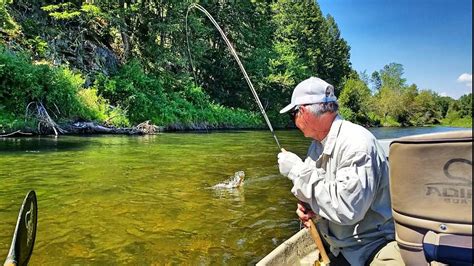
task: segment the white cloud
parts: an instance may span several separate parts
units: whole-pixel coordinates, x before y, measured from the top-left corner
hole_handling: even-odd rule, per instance
[[[443,97],[445,97],[449,95],[445,92],[441,92],[439,95]]]
[[[458,82],[463,83],[468,87],[472,88],[472,74],[468,73],[464,73],[460,75],[457,80]]]

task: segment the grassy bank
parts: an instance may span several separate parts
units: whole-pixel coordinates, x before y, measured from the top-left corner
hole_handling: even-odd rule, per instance
[[[77,121],[94,121],[98,123],[118,127],[124,127],[133,126],[147,120],[166,129],[231,128],[256,128],[265,126],[259,114],[236,108],[231,108],[212,102],[207,94],[199,87],[194,86],[191,82],[177,85],[163,77],[147,75],[139,63],[135,61],[122,67],[115,76],[98,76],[92,86],[85,87],[85,81],[80,73],[76,73],[65,67],[56,67],[44,62],[40,63],[31,61],[26,54],[13,53],[4,47],[0,47],[0,114],[0,134],[21,129],[35,130],[35,111],[31,107],[31,103],[40,103],[44,106],[51,118],[61,125]]]
[[[472,128],[472,117],[462,117],[464,118],[449,119],[449,118],[442,121],[441,125],[445,126],[460,127],[468,128]]]

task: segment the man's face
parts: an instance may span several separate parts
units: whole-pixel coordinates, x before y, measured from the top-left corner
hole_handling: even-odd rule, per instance
[[[298,111],[295,116],[295,125],[301,130],[305,137],[312,138],[319,141],[323,140],[327,135],[334,119],[336,115],[335,113],[329,112],[323,114],[319,116],[314,115],[306,106],[300,106]]]
[[[308,109],[307,111],[306,106],[299,106],[299,107],[296,112],[295,110],[294,118],[294,122],[297,128],[301,130],[305,137],[311,137],[307,135],[311,132],[308,129],[307,119],[308,113]]]

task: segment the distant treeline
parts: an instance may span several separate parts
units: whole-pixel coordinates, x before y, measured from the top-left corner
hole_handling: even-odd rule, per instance
[[[345,118],[365,125],[380,126],[419,126],[440,124],[453,126],[472,127],[472,94],[463,95],[460,99],[455,100],[447,96],[442,96],[430,90],[419,90],[415,84],[407,85],[406,81],[403,77],[403,65],[395,63],[390,63],[380,70],[373,72],[370,77],[364,72],[354,77],[349,77],[344,84],[339,100],[341,106],[341,112]]]
[[[97,1],[81,1],[16,0],[0,2],[0,132],[35,124],[34,120],[28,119],[27,105],[33,102],[41,103],[58,122],[89,120],[116,126],[135,125],[146,120],[171,129],[219,128],[261,128],[266,127],[252,95],[227,47],[217,31],[205,16],[196,10],[191,10],[188,16],[189,46],[195,71],[192,71],[188,53],[186,30],[186,17],[189,1],[174,0],[162,1],[139,0]],[[213,15],[235,47],[274,126],[279,127],[292,126],[288,117],[279,115],[277,111],[286,105],[296,84],[310,76],[317,76],[333,84],[340,99],[341,111],[345,118],[370,126],[400,126],[438,124],[471,126],[472,122],[472,99],[470,93],[457,100],[440,96],[431,91],[419,90],[416,85],[408,85],[403,77],[403,65],[391,63],[370,75],[353,71],[350,61],[350,46],[342,37],[333,16],[323,16],[318,4],[313,1],[280,0],[276,1],[206,1],[202,5]]]

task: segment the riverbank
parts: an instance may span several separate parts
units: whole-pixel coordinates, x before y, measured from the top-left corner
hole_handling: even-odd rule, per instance
[[[7,135],[17,131],[34,134],[146,134],[132,126],[147,121],[157,126],[163,131],[184,131],[226,129],[263,129],[267,128],[254,100],[248,97],[237,106],[225,105],[214,100],[215,96],[209,90],[199,86],[191,79],[182,81],[170,78],[162,74],[150,74],[139,61],[131,61],[121,66],[114,75],[96,74],[93,84],[90,78],[66,66],[54,66],[46,61],[33,60],[27,52],[16,52],[0,44],[0,115],[0,135]],[[371,126],[411,126],[434,125],[472,127],[472,94],[465,95],[458,100],[430,94],[430,92],[405,89],[401,90],[404,101],[402,105],[410,108],[394,107],[394,102],[400,102],[380,92],[372,95],[364,82],[349,79],[339,95],[340,112],[346,119],[362,125]],[[271,95],[262,91],[261,96],[265,103],[265,109],[274,128],[284,128],[291,127],[289,117],[278,112],[290,96],[286,95]],[[359,94],[372,98],[374,105],[366,103],[359,106],[353,103],[363,100],[357,98]],[[97,121],[95,126],[73,126],[78,121]],[[268,88],[279,88],[274,84]],[[393,112],[382,111],[391,108]],[[287,92],[293,89],[288,87]]]
[[[76,122],[64,123],[60,125],[46,125],[39,123],[37,127],[33,127],[31,122],[29,123],[21,123],[14,121],[11,123],[0,124],[0,137],[13,137],[39,135],[89,135],[102,134],[125,135],[135,135],[156,134],[162,132],[181,132],[198,131],[221,130],[246,130],[250,129],[261,130],[266,128],[265,125],[257,126],[237,126],[221,124],[223,125],[213,125],[209,123],[199,123],[183,124],[177,123],[165,126],[159,126],[151,124],[148,120],[136,126],[130,127],[116,127],[112,125],[101,124],[94,122]]]
[[[226,125],[213,125],[209,123],[199,123],[183,124],[177,123],[165,126],[160,126],[154,125],[147,121],[132,127],[117,127],[110,125],[93,122],[77,122],[63,123],[54,129],[51,125],[42,125],[36,122],[36,126],[31,122],[19,122],[15,120],[9,123],[5,121],[1,121],[0,126],[0,137],[16,137],[38,135],[89,135],[102,134],[125,135],[135,135],[156,134],[162,132],[182,132],[205,131],[230,130],[264,130],[268,128],[264,124],[258,125],[240,126]],[[440,124],[430,125],[425,125],[422,127],[441,127],[472,128],[472,119],[464,118],[459,120],[444,121]],[[378,126],[371,128],[392,129],[406,129],[411,127]],[[274,129],[294,129],[294,126],[278,127]]]

